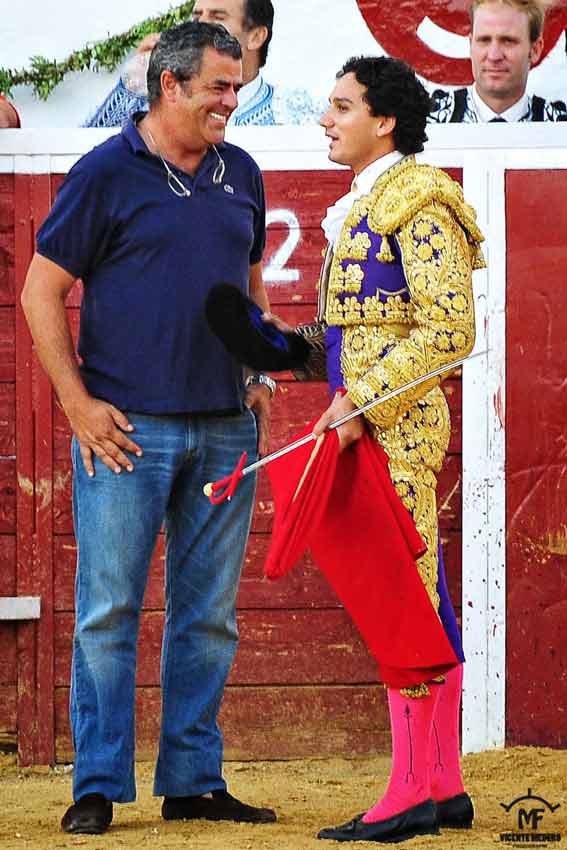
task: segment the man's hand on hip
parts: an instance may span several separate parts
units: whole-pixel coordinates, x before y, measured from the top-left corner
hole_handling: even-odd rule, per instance
[[[118,474],[124,469],[131,473],[134,468],[131,458],[126,455],[126,451],[138,457],[142,457],[142,449],[126,435],[134,429],[126,415],[111,404],[88,395],[83,401],[72,405],[68,405],[65,411],[68,417],[73,432],[79,443],[81,455],[86,472],[90,477],[94,476],[93,452],[109,469]]]
[[[331,404],[322,415],[314,427],[313,432],[318,436],[328,429],[330,424],[351,412],[356,410],[356,406],[347,395],[345,395],[338,391],[335,395]],[[363,416],[359,415],[337,429],[340,451],[342,451],[349,445],[362,437],[365,429]]]
[[[244,403],[254,414],[256,418],[258,431],[258,448],[259,456],[262,457],[268,453],[269,448],[270,426],[271,396],[270,389],[266,386],[259,384],[251,384],[246,389],[246,393]]]

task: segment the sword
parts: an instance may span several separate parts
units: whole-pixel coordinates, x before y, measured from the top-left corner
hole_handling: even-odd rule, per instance
[[[230,475],[214,483],[210,482],[204,486],[203,491],[212,504],[216,505],[230,499],[234,493],[239,481],[245,476],[265,466],[271,462],[308,443],[317,440],[318,436],[312,432],[276,450],[248,466],[244,466],[247,455],[243,453],[236,467]],[[482,351],[441,366],[392,390],[334,421],[327,426],[328,431],[338,428],[352,419],[424,383],[449,371],[455,370],[471,359],[487,354],[489,351]]]

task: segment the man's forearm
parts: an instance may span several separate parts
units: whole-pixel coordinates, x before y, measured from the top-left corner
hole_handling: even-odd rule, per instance
[[[56,393],[66,413],[74,408],[76,403],[86,399],[88,394],[81,378],[65,307],[65,297],[49,293],[39,298],[24,291],[22,304],[38,356],[54,387]]]
[[[263,311],[268,312],[270,308],[269,301],[265,286],[263,279],[261,263],[250,266],[249,293],[251,298]]]

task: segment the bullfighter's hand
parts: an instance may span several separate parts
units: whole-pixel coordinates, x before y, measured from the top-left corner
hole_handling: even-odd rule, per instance
[[[294,331],[294,328],[285,322],[284,320],[270,312],[264,312],[262,315],[262,321],[268,324],[272,324],[279,331],[283,333],[289,333]]]
[[[356,410],[356,406],[347,395],[337,392],[331,404],[322,415],[316,424],[313,429],[313,433],[318,436],[328,429],[330,424],[351,412]],[[339,426],[337,430],[339,441],[339,450],[342,451],[352,443],[356,442],[363,436],[365,428],[363,416],[359,415],[343,425]]]

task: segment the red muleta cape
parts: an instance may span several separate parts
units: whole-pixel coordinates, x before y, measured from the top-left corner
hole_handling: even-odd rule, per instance
[[[266,576],[276,578],[288,572],[308,547],[379,665],[381,681],[390,688],[406,688],[431,680],[457,665],[458,661],[417,570],[416,561],[425,551],[425,545],[391,481],[386,453],[368,433],[340,454],[337,431],[328,431],[302,483],[302,478],[314,450],[311,442],[267,465],[275,503],[275,518],[271,543],[264,569]],[[312,431],[314,421],[294,439]]]

